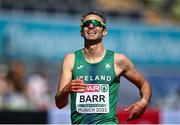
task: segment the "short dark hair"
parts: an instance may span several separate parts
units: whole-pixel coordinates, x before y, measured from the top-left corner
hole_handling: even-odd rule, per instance
[[[82,23],[83,21],[83,19],[87,16],[93,14],[98,16],[102,19],[103,23],[107,24],[106,23],[106,17],[100,12],[94,11],[90,11],[88,12],[83,14],[81,20]]]

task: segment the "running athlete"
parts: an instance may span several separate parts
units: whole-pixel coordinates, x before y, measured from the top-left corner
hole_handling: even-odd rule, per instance
[[[151,89],[149,84],[135,67],[131,61],[125,55],[118,53],[114,52],[104,48],[102,40],[107,33],[106,24],[106,18],[98,12],[91,11],[82,16],[81,23],[81,35],[84,39],[84,48],[76,51],[65,56],[62,65],[61,74],[59,83],[55,99],[57,107],[61,109],[68,104],[68,100],[69,94],[71,99],[71,122],[74,124],[117,124],[118,120],[116,116],[116,109],[119,89],[120,77],[123,76],[126,78],[138,88],[140,92],[141,98],[139,100],[128,107],[124,110],[130,112],[127,120],[133,120],[141,117],[149,103],[151,96]]]

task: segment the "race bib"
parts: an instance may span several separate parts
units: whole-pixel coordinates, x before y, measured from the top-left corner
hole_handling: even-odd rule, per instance
[[[109,84],[88,84],[86,89],[84,93],[77,93],[76,100],[76,111],[80,113],[109,113]]]

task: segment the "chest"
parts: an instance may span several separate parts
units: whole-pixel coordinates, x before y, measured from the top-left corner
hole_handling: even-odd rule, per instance
[[[75,65],[73,72],[73,78],[76,79],[84,79],[82,80],[86,83],[102,83],[100,84],[108,83],[112,82],[116,76],[114,73],[114,67],[113,63],[105,63],[93,65],[83,64],[82,62]]]

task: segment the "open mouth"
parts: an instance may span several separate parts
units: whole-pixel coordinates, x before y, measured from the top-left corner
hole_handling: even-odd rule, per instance
[[[96,34],[96,31],[92,30],[90,31],[88,31],[88,35],[92,36]]]

